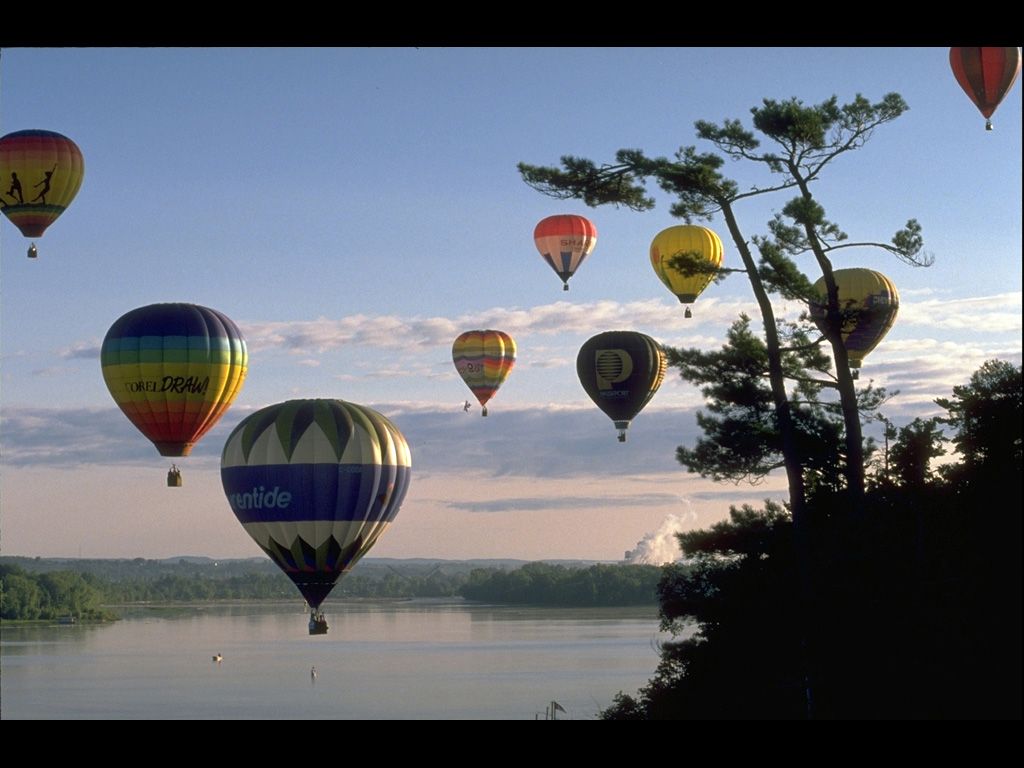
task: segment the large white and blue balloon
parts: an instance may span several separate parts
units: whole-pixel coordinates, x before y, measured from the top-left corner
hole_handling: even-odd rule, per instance
[[[240,523],[266,554],[290,577],[311,607],[317,609],[340,578],[374,545],[396,516],[407,492],[411,470],[411,453],[405,438],[390,420],[370,408],[339,400],[316,399],[288,401],[261,409],[241,421],[226,441],[221,460],[222,483],[229,503]]]

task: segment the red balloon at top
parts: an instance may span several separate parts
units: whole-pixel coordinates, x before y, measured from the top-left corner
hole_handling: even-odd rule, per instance
[[[1021,50],[1017,47],[951,47],[950,52],[950,63],[957,81],[985,118],[990,118],[1003,99],[1012,87],[1021,69]],[[991,120],[986,119],[986,130],[992,130]]]

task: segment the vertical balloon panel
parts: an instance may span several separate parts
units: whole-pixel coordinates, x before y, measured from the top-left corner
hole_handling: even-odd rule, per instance
[[[370,408],[338,400],[294,400],[264,408],[243,420],[230,435],[222,452],[221,473],[223,487],[233,513],[256,543],[290,577],[312,608],[319,607],[339,579],[369,551],[395,518],[408,490],[411,470],[411,453],[404,437],[390,420]]]

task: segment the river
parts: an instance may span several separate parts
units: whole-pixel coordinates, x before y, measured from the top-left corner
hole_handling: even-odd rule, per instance
[[[658,661],[657,643],[669,637],[659,632],[655,608],[578,609],[483,605],[454,600],[419,599],[403,601],[333,601],[324,604],[331,631],[325,636],[309,637],[301,603],[251,603],[122,609],[123,620],[108,625],[3,625],[0,640],[0,718],[17,719],[542,719],[552,700],[565,710],[557,719],[594,719],[619,690],[632,694],[652,676]]]

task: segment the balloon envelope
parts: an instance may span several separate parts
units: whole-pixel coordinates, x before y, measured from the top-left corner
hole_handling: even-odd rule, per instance
[[[1021,50],[1016,47],[952,47],[950,51],[950,64],[957,81],[985,118],[990,118],[1013,85],[1021,69]],[[991,122],[987,121],[986,128],[991,129]]]
[[[411,453],[404,437],[391,421],[371,408],[339,400],[316,399],[287,401],[258,410],[239,423],[224,445],[221,463],[222,484],[229,503],[239,522],[267,555],[290,577],[311,607],[318,608],[339,579],[374,545],[396,516],[407,492],[411,470]]]
[[[246,343],[235,323],[222,313],[206,307],[184,303],[164,303],[140,307],[125,314],[113,324],[104,339],[101,352],[102,372],[109,391],[122,411],[164,456],[187,456],[196,442],[217,422],[235,399],[244,382],[248,363]]]
[[[663,230],[653,239],[650,249],[650,256],[652,267],[664,285],[677,296],[680,302],[686,304],[693,303],[700,294],[714,279],[714,272],[696,272],[688,276],[671,265],[672,258],[680,254],[692,254],[700,264],[715,268],[721,267],[723,259],[723,245],[717,234],[708,228],[692,225],[678,225]]]
[[[583,216],[567,214],[547,217],[536,225],[534,233],[535,244],[542,257],[563,281],[563,290],[568,290],[568,281],[585,259],[594,249],[597,239],[597,231],[595,225]]]
[[[833,272],[838,290],[839,308],[843,314],[842,337],[851,368],[860,368],[865,356],[875,348],[894,324],[899,306],[898,292],[891,280],[881,273],[865,268],[838,269]],[[821,301],[810,305],[810,316],[824,333],[827,329],[827,290],[823,276],[813,286]]]
[[[578,354],[577,369],[579,379],[586,392],[602,411],[613,420],[615,428],[619,430],[619,440],[625,442],[625,432],[630,422],[651,399],[663,381],[667,366],[665,354],[655,340],[645,334],[629,331],[611,331],[596,335],[583,344]]]
[[[517,349],[515,342],[510,335],[501,331],[488,329],[468,331],[457,337],[453,344],[452,351],[453,362],[458,372],[483,408],[483,416],[487,415],[486,405],[508,377],[515,363]]]
[[[70,139],[58,133],[44,130],[24,130],[5,135],[0,140],[0,208],[25,237],[39,237],[66,209],[78,192],[84,176],[84,159],[78,146]]]

